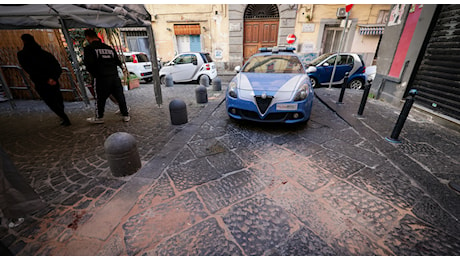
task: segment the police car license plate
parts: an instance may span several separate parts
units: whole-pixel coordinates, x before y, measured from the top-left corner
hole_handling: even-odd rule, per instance
[[[151,65],[144,65],[144,68],[147,69],[151,69]]]
[[[277,110],[283,111],[292,110],[296,110],[297,108],[297,104],[277,104],[276,107]]]

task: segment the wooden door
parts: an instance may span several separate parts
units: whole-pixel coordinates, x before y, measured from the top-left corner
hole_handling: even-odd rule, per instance
[[[246,62],[250,56],[258,52],[258,49],[264,47],[272,47],[277,45],[278,31],[279,24],[279,20],[275,20],[253,20],[245,21],[244,30],[244,35],[243,52],[244,62]]]

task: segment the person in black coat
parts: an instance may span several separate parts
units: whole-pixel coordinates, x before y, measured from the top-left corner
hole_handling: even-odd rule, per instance
[[[23,34],[21,38],[24,44],[23,50],[19,51],[17,54],[19,62],[22,67],[29,75],[35,86],[35,89],[46,104],[53,112],[61,118],[61,125],[66,126],[71,125],[70,121],[64,110],[64,104],[62,94],[60,90],[59,79],[62,72],[61,66],[55,57],[50,53],[42,49],[40,45],[35,40],[33,36],[29,34]]]
[[[107,98],[111,95],[115,98],[119,106],[120,112],[123,117],[123,122],[128,122],[130,118],[120,78],[119,79],[117,67],[121,68],[122,64],[115,50],[109,46],[103,43],[97,35],[95,31],[91,29],[88,29],[84,31],[86,40],[90,43],[84,49],[84,63],[88,71],[94,79],[94,83],[96,95],[96,109],[95,116],[87,119],[88,122],[96,124],[104,123],[103,117]]]

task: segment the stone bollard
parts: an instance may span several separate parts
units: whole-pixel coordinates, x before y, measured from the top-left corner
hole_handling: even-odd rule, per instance
[[[199,82],[200,85],[205,87],[209,87],[209,77],[205,75],[201,75],[199,79],[200,79]]]
[[[203,103],[207,103],[208,101],[207,91],[206,87],[200,85],[200,86],[195,89],[196,95],[196,102],[200,104]]]
[[[141,167],[141,162],[137,148],[136,142],[135,138],[131,135],[125,132],[118,132],[109,136],[106,140],[104,144],[105,151],[113,176],[118,177],[127,176],[133,174],[138,171]]]
[[[168,87],[172,87],[174,85],[173,78],[171,74],[169,74],[165,76],[165,86]]]
[[[184,124],[188,122],[186,105],[184,101],[177,99],[175,99],[170,102],[169,106],[171,122],[173,125],[177,125]]]
[[[212,81],[213,91],[221,91],[221,79],[218,77],[217,77]]]

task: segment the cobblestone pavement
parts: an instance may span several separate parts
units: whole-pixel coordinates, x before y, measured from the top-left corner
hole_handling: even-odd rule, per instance
[[[311,119],[306,125],[257,124],[231,121],[226,114],[222,92],[209,92],[210,102],[205,105],[196,105],[193,90],[197,85],[174,86],[163,91],[166,106],[159,108],[155,105],[151,85],[127,92],[128,103],[131,107],[132,120],[126,124],[108,110],[105,125],[89,126],[82,120],[93,112],[79,104],[66,105],[73,123],[70,128],[56,127],[58,121],[40,104],[10,112],[2,102],[0,142],[35,189],[50,205],[47,209],[34,215],[18,228],[0,230],[0,240],[16,255],[354,255],[460,255],[459,194],[447,187],[449,181],[460,182],[459,133],[437,124],[413,110],[401,134],[402,145],[389,144],[383,138],[390,134],[399,113],[395,108],[376,100],[368,101],[363,119],[355,116],[362,91],[347,91],[343,105],[335,105],[339,89],[317,89]],[[125,131],[135,135],[143,164],[141,171],[128,177],[112,178],[103,150],[103,142],[112,132]],[[168,100],[178,96],[186,100],[190,123],[179,126],[169,125]]]

